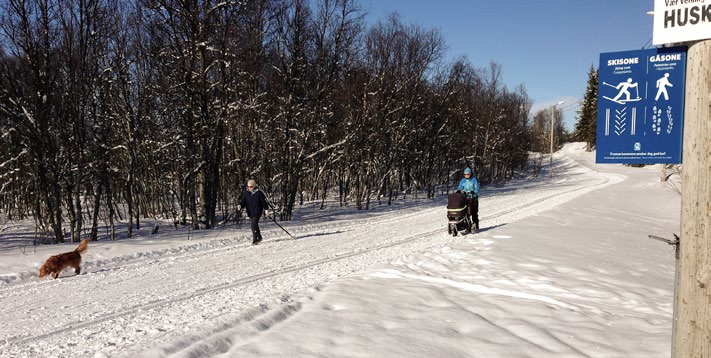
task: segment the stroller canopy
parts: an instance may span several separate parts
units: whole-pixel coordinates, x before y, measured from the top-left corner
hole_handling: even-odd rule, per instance
[[[467,207],[467,198],[465,194],[460,192],[456,192],[448,195],[448,203],[447,208],[449,211],[462,210]]]

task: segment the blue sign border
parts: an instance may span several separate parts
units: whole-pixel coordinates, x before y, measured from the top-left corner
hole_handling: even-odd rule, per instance
[[[676,47],[606,53],[600,54],[597,127],[596,163],[649,164],[663,163],[668,164],[681,164],[682,148],[686,61],[686,47]]]

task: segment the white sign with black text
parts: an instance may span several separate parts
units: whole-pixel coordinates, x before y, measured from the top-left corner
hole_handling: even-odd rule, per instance
[[[711,38],[711,0],[655,0],[654,13],[653,44],[658,45],[707,39]]]

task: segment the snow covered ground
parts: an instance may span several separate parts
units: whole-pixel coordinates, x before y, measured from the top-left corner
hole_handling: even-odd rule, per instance
[[[671,247],[647,237],[648,233],[669,238],[679,227],[680,196],[659,180],[660,167],[635,168],[594,164],[594,153],[585,153],[574,143],[556,154],[552,179],[544,172],[541,177],[482,189],[480,206],[481,232],[457,237],[447,235],[444,195],[435,199],[409,198],[365,212],[334,207],[319,211],[308,205],[301,208],[295,221],[281,224],[297,238],[292,239],[272,223],[263,222],[264,243],[251,247],[248,227],[231,227],[192,233],[163,226],[158,235],[148,235],[149,225],[134,238],[90,243],[80,276],[67,269],[57,280],[36,278],[37,269],[48,256],[74,249],[73,243],[35,247],[20,245],[26,225],[5,225],[0,235],[0,357],[209,357],[666,357],[670,355],[675,261]]]

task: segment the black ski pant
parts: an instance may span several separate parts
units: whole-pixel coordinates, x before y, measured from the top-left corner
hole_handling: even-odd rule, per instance
[[[261,231],[260,233],[259,223],[260,217],[256,216],[252,217],[250,217],[251,228],[253,236],[253,241],[258,241],[262,240]]]
[[[469,214],[471,217],[473,222],[477,227],[479,226],[478,209],[479,206],[478,197],[470,197],[472,198],[467,198],[468,204]]]

